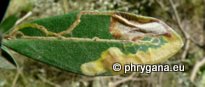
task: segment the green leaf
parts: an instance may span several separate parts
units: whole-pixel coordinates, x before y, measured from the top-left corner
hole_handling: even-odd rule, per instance
[[[82,15],[80,19],[81,22],[73,29],[71,33],[64,35],[66,37],[61,37],[59,33],[68,29],[76,20],[80,12],[71,12],[69,14],[51,17],[37,20],[21,25],[12,31],[3,41],[3,45],[19,53],[28,57],[36,60],[68,71],[86,75],[108,75],[123,74],[123,69],[119,72],[114,72],[112,69],[112,65],[117,62],[121,63],[122,65],[131,63],[142,64],[151,64],[160,63],[165,61],[179,51],[183,44],[180,36],[172,29],[164,23],[159,20],[154,18],[141,16],[127,13],[120,13],[112,12],[107,15],[104,15],[108,13],[103,13],[102,15],[86,14]],[[22,37],[15,37],[16,31],[23,33]],[[55,36],[45,36],[49,34],[47,33],[51,33]],[[149,36],[149,33],[154,34]],[[145,36],[139,36],[143,34]],[[133,23],[137,23],[133,25]]]
[[[0,68],[7,69],[16,69],[17,65],[14,59],[11,55],[11,54],[8,49],[8,47],[7,49],[4,45],[3,47],[2,45],[1,50],[2,48],[1,53],[2,55],[0,57]]]
[[[3,33],[9,31],[15,24],[18,19],[19,18],[15,15],[14,15],[7,17],[0,25],[0,31]]]
[[[129,42],[111,41],[95,41],[91,39],[87,40],[83,39],[62,39],[50,38],[52,39],[44,38],[39,39],[33,38],[35,39],[24,39],[8,40],[4,41],[4,45],[10,48],[19,53],[34,59],[60,68],[69,71],[82,74],[81,69],[81,65],[87,62],[96,60],[101,57],[101,52],[105,51],[111,47],[117,47],[123,52],[128,54],[129,52],[134,53],[138,51],[144,51],[148,50],[148,47],[156,48],[159,47],[164,44],[164,43],[157,45],[148,45],[140,46],[144,48],[140,50],[139,45],[133,45],[133,44]]]

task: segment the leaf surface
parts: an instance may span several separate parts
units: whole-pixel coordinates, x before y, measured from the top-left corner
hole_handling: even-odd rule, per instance
[[[33,27],[23,27],[19,30],[24,34],[22,37],[16,37],[15,39],[9,38],[3,40],[3,45],[15,51],[28,57],[47,64],[69,71],[81,74],[90,75],[107,75],[122,74],[122,72],[116,72],[112,71],[112,63],[118,62],[123,65],[128,63],[145,64],[153,64],[165,61],[172,56],[182,47],[183,43],[181,39],[177,33],[168,26],[156,19],[148,17],[129,15],[131,14],[121,13],[121,15],[125,15],[135,17],[135,20],[131,19],[134,21],[139,22],[138,26],[142,28],[147,28],[144,30],[136,31],[132,31],[126,32],[132,28],[118,21],[126,20],[124,19],[120,20],[120,19],[117,20],[110,15],[83,15],[80,19],[81,22],[74,29],[71,33],[64,35],[64,38],[47,36],[38,29],[34,29]],[[79,12],[74,12],[64,15],[51,17],[43,19],[35,20],[29,23],[36,23],[46,28],[49,32],[53,32],[58,33],[65,30],[69,28],[76,19]],[[165,32],[164,29],[165,27],[168,31],[169,35],[159,35],[157,36],[149,35],[145,32],[161,34]],[[116,29],[121,28],[120,32],[123,32],[121,38],[117,39],[115,36],[117,35]],[[140,38],[135,41],[124,39],[127,38],[132,38],[135,37],[140,37]],[[158,24],[154,27],[147,26],[150,21],[150,24]],[[142,31],[146,36],[141,37]],[[112,21],[116,21],[115,23]]]

